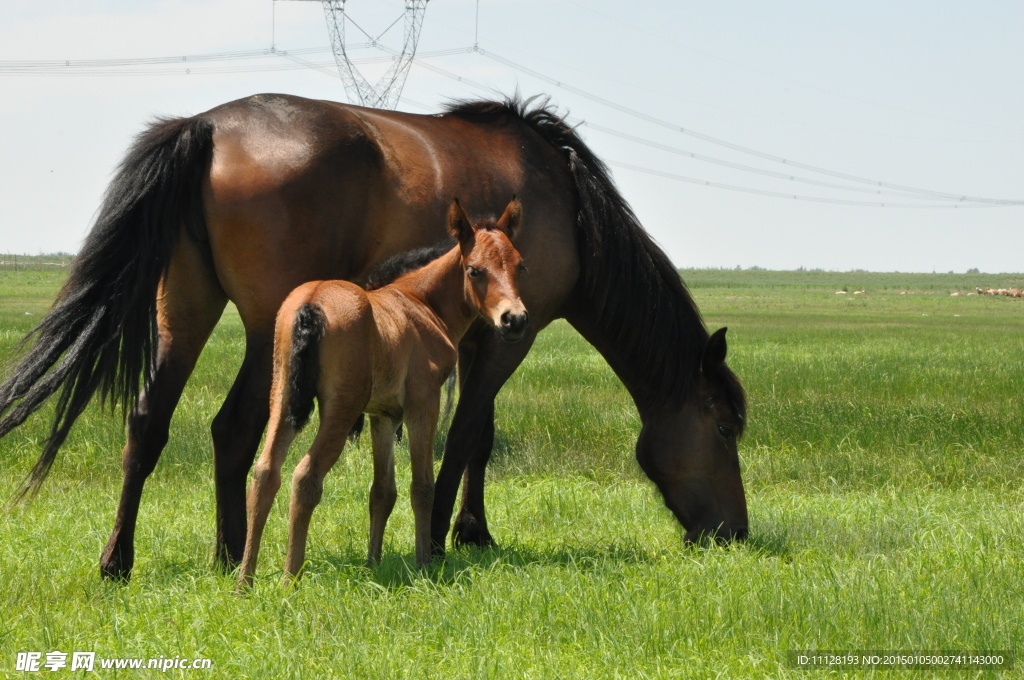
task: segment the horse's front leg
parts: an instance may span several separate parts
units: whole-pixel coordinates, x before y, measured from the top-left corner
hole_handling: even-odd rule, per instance
[[[452,539],[455,546],[470,545],[485,547],[495,544],[487,526],[484,503],[485,473],[493,450],[494,434],[494,400],[482,418],[479,440],[471,451],[463,476],[462,495],[459,508],[452,526]]]
[[[478,334],[475,350],[469,358],[460,350],[461,391],[454,419],[447,438],[443,460],[437,477],[431,522],[431,539],[433,554],[442,557],[460,481],[472,459],[472,464],[466,477],[467,486],[457,525],[459,529],[453,538],[456,544],[491,542],[486,527],[483,502],[484,473],[493,441],[493,405],[497,393],[526,356],[541,325],[535,325],[523,340],[511,344],[502,341],[487,327]]]

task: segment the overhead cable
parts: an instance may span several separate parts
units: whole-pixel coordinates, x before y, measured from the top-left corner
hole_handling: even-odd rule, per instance
[[[909,109],[886,103],[878,102],[848,94],[831,90],[817,85],[812,85],[741,63],[683,44],[659,34],[629,23],[618,16],[614,17],[596,10],[589,6],[568,0],[562,0],[579,8],[613,22],[618,26],[625,26],[644,33],[684,49],[731,65],[743,69],[774,78],[805,88],[879,107],[886,108],[915,115],[978,126],[1017,132],[1017,129],[986,123],[949,117],[931,113]]]
[[[332,53],[330,46],[287,50],[267,49],[160,57],[108,59],[40,60],[0,60],[0,75],[45,75],[86,76],[107,74],[112,75],[130,75],[134,73],[149,75],[164,73],[171,74],[181,74],[181,69],[127,71],[123,69],[144,66],[176,65],[188,68],[193,64],[226,61],[269,59],[280,57],[304,56],[322,53]],[[281,70],[281,67],[254,66],[250,67],[235,67],[234,71],[210,69],[195,70],[196,73],[212,73]],[[438,57],[469,52],[473,48],[457,48],[424,53],[423,56]],[[391,57],[370,57],[358,60],[358,63],[390,62]],[[373,47],[372,43],[351,44],[347,49],[364,49]]]
[[[790,194],[745,186],[741,186],[681,175],[616,161],[605,161],[608,165],[684,182],[725,189],[743,193],[776,198],[817,203],[874,208],[986,208],[1004,204],[950,203],[942,204],[896,203],[865,201],[856,201]],[[413,64],[438,74],[478,88],[489,89],[486,85],[418,59]],[[808,180],[810,183],[870,192],[870,189],[864,189]],[[909,196],[885,193],[890,196],[900,196],[905,199],[922,200],[930,197]],[[580,120],[576,122],[596,129],[598,127]],[[623,134],[635,142],[641,138]],[[789,175],[781,175],[786,179],[794,179]],[[602,127],[603,131],[611,129]],[[728,165],[727,160],[721,163]],[[740,166],[745,168],[750,166]]]
[[[949,200],[942,197],[895,192],[858,186],[851,186],[762,169],[696,153],[656,142],[625,133],[584,120],[567,119],[577,125],[595,130],[636,143],[697,160],[756,174],[795,182],[847,191],[925,200]]]
[[[860,183],[911,193],[934,196],[950,200],[965,201],[1003,205],[1024,205],[1024,200],[986,198],[936,191],[881,181],[840,172],[796,161],[716,138],[622,105],[572,86],[522,65],[478,47],[475,51],[488,58],[600,104],[652,123],[720,146],[792,167]]]
[[[967,204],[959,203],[937,204],[873,202],[789,194],[721,183],[689,177],[611,160],[604,160],[606,164],[647,174],[666,178],[687,183],[759,195],[802,201],[865,207],[896,208],[989,208],[998,206],[991,204]]]

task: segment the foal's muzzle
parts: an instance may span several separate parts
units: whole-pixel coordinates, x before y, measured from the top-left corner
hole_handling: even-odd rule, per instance
[[[520,313],[505,312],[501,315],[500,320],[501,324],[499,330],[502,339],[507,342],[517,342],[523,338],[529,326],[529,313],[525,310]]]

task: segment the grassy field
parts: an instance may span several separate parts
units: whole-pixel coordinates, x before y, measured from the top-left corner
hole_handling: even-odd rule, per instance
[[[740,546],[685,549],[677,526],[631,457],[639,422],[628,396],[599,356],[562,322],[549,328],[499,398],[496,448],[488,499],[498,549],[453,551],[444,565],[415,569],[406,455],[399,450],[400,499],[388,531],[383,565],[371,571],[363,567],[371,470],[367,438],[344,455],[330,476],[311,530],[308,568],[300,589],[285,592],[279,585],[286,537],[286,492],[281,492],[265,536],[255,593],[246,599],[232,595],[233,579],[212,569],[213,495],[209,425],[241,361],[243,338],[238,318],[229,310],[204,354],[174,419],[171,440],[142,500],[135,576],[127,587],[101,583],[96,569],[119,495],[122,428],[115,417],[94,408],[79,422],[41,496],[0,519],[0,674],[13,676],[17,651],[95,651],[98,657],[205,657],[213,661],[212,670],[168,672],[202,677],[547,678],[804,677],[786,663],[786,650],[1024,650],[1024,300],[965,295],[977,286],[1023,286],[1024,276],[692,270],[682,272],[712,328],[729,325],[730,363],[750,391],[750,429],[740,446],[750,509],[751,540]],[[0,357],[12,357],[16,341],[41,317],[61,280],[59,271],[0,271]],[[48,422],[42,415],[0,441],[0,499],[10,499],[33,462]],[[147,671],[106,671],[108,677],[147,677]],[[885,677],[926,677],[918,671],[885,671]],[[964,670],[957,677],[996,675]]]

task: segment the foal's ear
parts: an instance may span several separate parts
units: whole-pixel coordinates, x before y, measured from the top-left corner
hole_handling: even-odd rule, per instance
[[[496,228],[504,232],[510,239],[514,238],[520,225],[522,209],[521,203],[517,197],[513,195],[512,199],[495,225]]]
[[[725,361],[727,350],[726,335],[727,327],[722,327],[710,336],[703,353],[701,365],[702,373],[706,378],[717,375],[719,369]]]
[[[458,240],[460,244],[465,244],[473,241],[473,231],[471,223],[467,214],[459,202],[458,198],[454,198],[451,204],[448,213],[448,229],[451,236]]]

